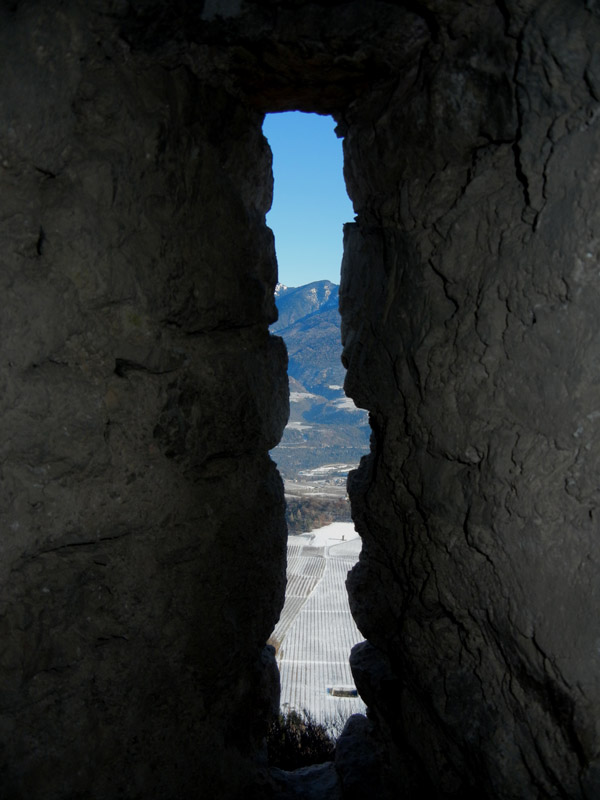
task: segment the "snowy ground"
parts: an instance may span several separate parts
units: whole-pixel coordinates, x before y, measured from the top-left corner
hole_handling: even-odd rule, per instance
[[[302,543],[306,542],[315,547],[335,546],[344,541],[346,542],[355,541],[357,559],[360,552],[361,541],[352,522],[335,522],[306,534],[290,537],[288,539],[288,544],[297,543],[300,539]]]
[[[322,465],[314,468],[298,471],[297,480],[285,479],[285,493],[292,496],[345,497],[347,493],[347,481],[349,471],[356,468],[357,463],[336,463]]]
[[[352,692],[354,685],[348,661],[352,646],[363,639],[350,614],[345,583],[346,575],[358,559],[361,543],[352,523],[334,523],[323,528],[288,539],[288,585],[285,604],[280,620],[271,638],[276,646],[281,678],[281,708],[305,709],[318,721],[333,724],[340,728],[340,721],[357,712],[365,713],[365,705],[359,697],[333,696],[336,691]]]

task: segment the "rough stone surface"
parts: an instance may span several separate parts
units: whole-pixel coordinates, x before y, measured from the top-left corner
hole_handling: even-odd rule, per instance
[[[599,601],[597,516],[599,435],[597,362],[599,345],[597,319],[600,216],[596,193],[600,154],[597,86],[599,21],[592,7],[566,2],[530,3],[525,16],[515,4],[480,3],[452,20],[423,58],[430,63],[383,102],[375,95],[355,103],[345,116],[348,187],[358,209],[358,223],[347,227],[341,292],[349,393],[372,413],[373,452],[350,483],[355,515],[365,548],[349,583],[351,606],[360,628],[375,648],[369,668],[357,663],[356,684],[393,745],[412,752],[440,797],[594,797],[598,795],[599,712],[598,627],[593,610]],[[378,678],[377,651],[387,680]]]
[[[379,749],[373,737],[373,726],[366,717],[361,714],[353,714],[348,720],[336,744],[335,759],[335,766],[341,781],[344,800],[360,800],[367,797],[371,800],[381,800],[383,793],[382,779],[383,765],[380,759]]]
[[[261,741],[277,691],[271,651],[263,649],[282,605],[285,550],[281,483],[267,455],[280,437],[287,414],[285,352],[267,330],[274,317],[275,264],[272,237],[263,221],[271,199],[270,155],[260,131],[263,112],[295,108],[335,114],[346,152],[345,174],[358,219],[347,227],[341,293],[347,390],[372,417],[372,450],[349,486],[364,553],[349,582],[353,613],[369,643],[353,653],[356,681],[368,705],[384,783],[390,796],[454,798],[597,798],[600,794],[600,675],[598,665],[600,409],[598,405],[600,216],[600,8],[595,0],[450,0],[339,2],[108,0],[13,0],[0,8],[0,229],[2,240],[0,336],[0,549],[0,788],[7,799],[265,797],[276,791],[264,769]]]
[[[340,779],[333,762],[305,767],[289,772],[273,768],[271,773],[275,786],[277,800],[342,800]]]
[[[114,20],[86,4],[18,3],[12,12],[3,4],[0,40],[5,65],[0,75],[2,284],[0,390],[1,417],[0,698],[0,793],[3,798],[186,798],[213,784],[217,796],[238,796],[251,780],[271,706],[277,703],[277,678],[271,654],[262,652],[283,601],[285,546],[282,483],[266,453],[280,438],[287,416],[286,356],[281,340],[269,336],[276,272],[272,238],[263,223],[270,201],[270,155],[260,132],[261,118],[221,91],[202,87],[184,67],[169,70],[128,48]]]

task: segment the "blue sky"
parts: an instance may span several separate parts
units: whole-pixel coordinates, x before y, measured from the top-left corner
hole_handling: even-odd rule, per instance
[[[339,284],[344,222],[354,221],[353,209],[346,192],[343,176],[342,141],[334,134],[335,122],[331,117],[294,111],[267,115],[262,129],[273,151],[274,193],[273,207],[267,216],[267,223],[274,231],[279,270],[279,282],[289,286],[298,286],[318,280],[327,279]]]

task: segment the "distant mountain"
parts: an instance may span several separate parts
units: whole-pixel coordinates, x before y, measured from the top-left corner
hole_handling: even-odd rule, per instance
[[[339,286],[325,280],[311,283],[305,286],[288,288],[278,283],[275,294],[276,302],[279,313],[278,321],[270,329],[277,333],[288,327],[297,320],[308,316],[314,313],[329,309],[338,312]]]
[[[284,339],[288,350],[289,360],[288,372],[290,383],[290,418],[280,445],[273,452],[273,457],[286,481],[301,481],[314,483],[318,475],[329,476],[329,483],[337,481],[343,493],[344,480],[338,476],[358,463],[361,455],[368,451],[370,431],[366,412],[356,408],[351,400],[345,397],[343,390],[345,371],[341,363],[340,319],[338,309],[339,286],[328,281],[318,281],[304,286],[291,288],[279,285],[275,293],[279,316],[278,322],[271,326],[271,331]],[[325,465],[337,465],[339,469],[324,470]]]

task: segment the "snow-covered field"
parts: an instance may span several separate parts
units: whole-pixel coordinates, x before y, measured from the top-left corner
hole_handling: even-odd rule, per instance
[[[333,523],[320,529],[288,539],[288,586],[284,608],[279,622],[271,639],[277,646],[277,656],[281,677],[281,705],[283,709],[294,708],[301,711],[306,709],[318,722],[339,724],[341,720],[356,712],[364,713],[365,705],[359,697],[335,696],[336,692],[353,693],[354,685],[348,660],[352,646],[363,639],[350,614],[345,584],[346,575],[358,559],[361,543],[352,523]]]
[[[293,430],[311,430],[314,426],[295,421],[289,421],[287,427]]]
[[[318,396],[314,394],[309,392],[304,392],[290,391],[289,397],[291,402],[300,402],[317,397]]]
[[[364,411],[356,406],[352,399],[348,397],[343,397],[333,401],[333,403],[338,409],[342,409],[350,411],[355,411],[364,414]]]
[[[325,477],[332,474],[338,474],[343,477],[347,477],[349,471],[356,468],[356,464],[326,464],[313,468],[298,471],[300,476],[311,478]]]
[[[342,542],[347,542],[354,541],[357,547],[356,554],[356,561],[360,552],[360,547],[361,541],[356,531],[352,522],[335,522],[321,528],[313,530],[309,533],[288,537],[288,544],[297,543],[299,539],[302,543],[307,542],[313,547],[323,547],[334,546]]]

